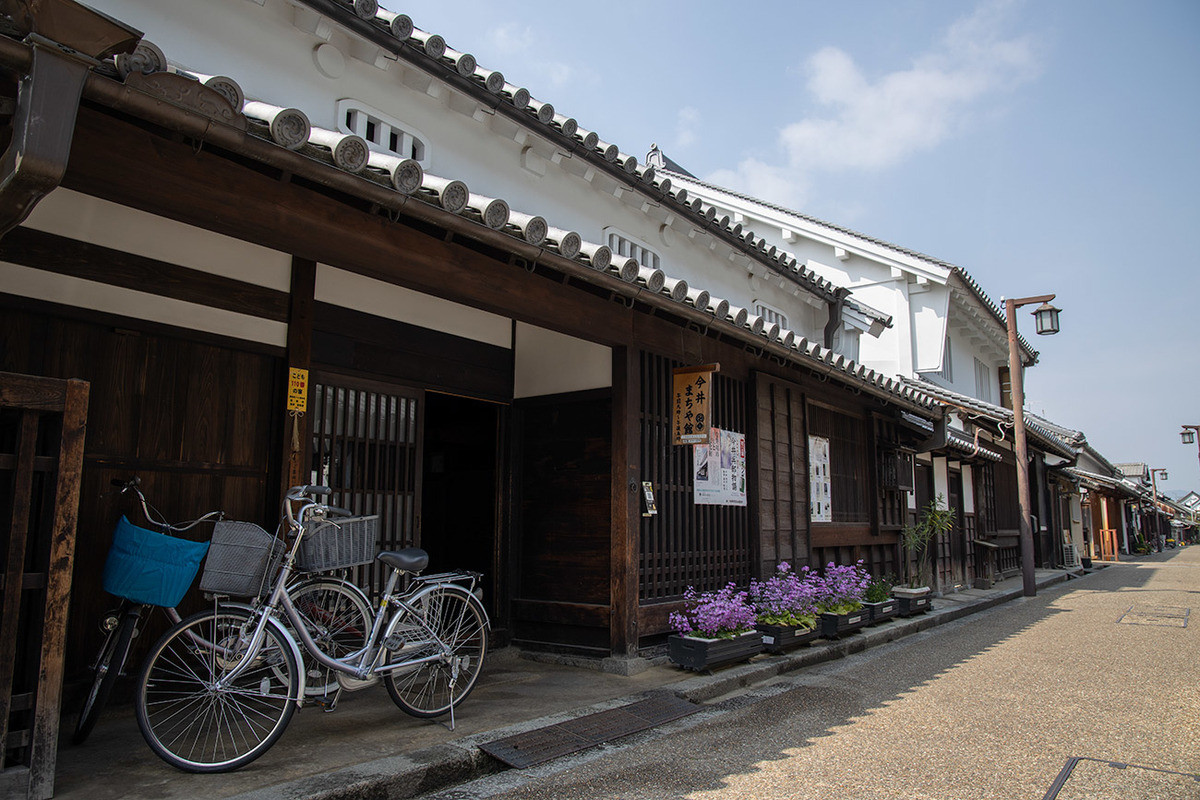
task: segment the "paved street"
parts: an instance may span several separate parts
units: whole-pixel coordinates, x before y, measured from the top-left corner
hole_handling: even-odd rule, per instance
[[[433,798],[690,798],[915,798],[1003,800],[1046,797],[1070,758],[1083,758],[1058,786],[1057,798],[1123,800],[1200,798],[1200,717],[1200,578],[1200,546],[1113,566],[1091,576],[1042,590],[1037,598],[1025,599],[837,661],[814,667],[717,701],[702,714],[592,751],[523,771],[511,770],[429,796]]]

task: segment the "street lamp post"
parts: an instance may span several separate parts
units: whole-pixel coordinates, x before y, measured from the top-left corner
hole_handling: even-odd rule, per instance
[[[1157,474],[1161,472],[1164,481],[1169,479],[1168,471],[1164,468],[1151,468],[1150,473],[1152,480],[1153,503],[1155,539],[1156,550],[1161,553],[1162,547],[1160,540],[1161,534],[1161,525],[1159,517],[1159,510],[1158,497],[1156,483]]]
[[[1009,349],[1009,364],[1014,423],[1014,438],[1020,520],[1019,525],[1024,597],[1032,597],[1036,595],[1033,534],[1032,536],[1030,492],[1027,449],[1023,411],[1024,400],[1022,363],[1020,355],[1015,314],[1017,308],[1034,303],[1042,303],[1034,313],[1038,334],[1043,335],[1058,333],[1058,310],[1049,304],[1055,294],[1005,300],[1007,330]]]

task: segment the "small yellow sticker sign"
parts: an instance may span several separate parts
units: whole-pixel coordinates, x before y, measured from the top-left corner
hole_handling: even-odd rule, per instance
[[[307,410],[308,370],[297,368],[289,368],[289,383],[287,397],[287,410],[303,413]]]

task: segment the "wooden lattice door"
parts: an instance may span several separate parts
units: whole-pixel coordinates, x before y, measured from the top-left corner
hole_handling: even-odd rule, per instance
[[[361,515],[380,515],[379,549],[397,549],[420,545],[421,465],[423,391],[414,388],[321,374],[313,386],[312,481],[333,489],[332,503]],[[358,576],[374,590],[379,588],[380,575],[370,569],[371,574]]]

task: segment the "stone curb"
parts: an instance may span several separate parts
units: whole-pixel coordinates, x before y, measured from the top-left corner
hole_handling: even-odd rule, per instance
[[[539,719],[527,721],[403,755],[393,756],[236,795],[227,800],[400,800],[443,789],[501,771],[501,765],[477,748],[480,744],[633,702],[664,691],[699,704],[741,688],[765,682],[785,673],[841,658],[1019,599],[1023,589],[995,593],[959,604],[934,609],[924,615],[891,621],[881,627],[864,629],[858,634],[838,640],[819,640],[812,645],[786,654],[757,657],[747,664],[726,668],[717,674],[695,676],[654,690]],[[1036,583],[1039,590],[1068,580],[1066,572],[1043,578]]]

